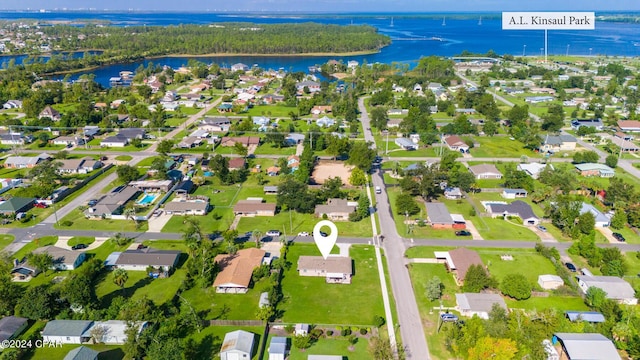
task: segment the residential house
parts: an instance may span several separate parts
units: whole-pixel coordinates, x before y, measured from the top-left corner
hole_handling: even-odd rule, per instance
[[[221,139],[220,146],[227,147],[233,147],[237,143],[239,143],[246,147],[259,145],[260,141],[260,138],[255,136],[247,137],[226,137],[226,136]]]
[[[254,334],[243,330],[237,330],[232,332],[226,333],[220,351],[220,360],[229,360],[252,359],[254,352]]]
[[[538,278],[538,283],[541,288],[545,290],[553,290],[558,288],[564,285],[564,282],[562,278],[556,275],[549,274],[545,274],[543,275],[539,275]]]
[[[203,130],[210,132],[225,132],[229,131],[231,124],[230,118],[225,117],[208,117],[204,119],[197,125],[198,129]]]
[[[464,195],[459,187],[446,187],[444,191],[444,195],[446,199],[455,199],[455,200],[464,198]]]
[[[95,218],[110,218],[114,215],[118,215],[122,213],[122,209],[127,202],[139,194],[139,190],[132,186],[121,186],[112,191],[97,202],[93,207],[89,207],[84,216]]]
[[[0,321],[0,341],[10,340],[14,338],[24,331],[28,324],[28,319],[20,317],[12,316],[4,316]]]
[[[405,138],[397,138],[396,140],[395,138],[395,143],[400,147],[405,150],[417,150],[420,146],[409,139]]]
[[[588,177],[597,176],[595,177],[609,178],[615,176],[615,171],[611,168],[605,164],[593,163],[583,163],[581,164],[574,164],[575,167],[582,176]]]
[[[0,134],[0,144],[5,145],[24,145],[34,140],[31,136],[25,136],[21,133],[11,132],[9,133],[4,133]]]
[[[270,125],[271,121],[268,117],[260,116],[253,116],[252,119],[253,124],[261,127],[265,127],[265,128]]]
[[[86,174],[98,169],[103,166],[102,162],[89,157],[81,159],[71,159],[55,160],[62,164],[59,169],[59,172],[65,174]]]
[[[187,149],[193,148],[201,145],[204,141],[202,138],[187,136],[182,139],[177,145],[178,148]]]
[[[209,133],[207,130],[203,129],[197,129],[189,134],[189,137],[193,137],[201,139],[208,138],[210,134]]]
[[[210,206],[208,200],[199,199],[187,200],[174,200],[164,204],[164,210],[167,215],[206,215]]]
[[[288,339],[285,337],[281,337],[275,336],[271,338],[268,350],[269,355],[267,360],[283,360],[287,357],[288,351]]]
[[[316,120],[316,125],[318,125],[320,127],[330,127],[334,125],[335,125],[336,122],[335,119],[330,118],[326,116],[324,116],[321,118]]]
[[[298,274],[301,276],[325,277],[327,283],[350,284],[353,273],[353,262],[350,257],[338,256],[330,256],[325,259],[321,256],[300,256],[298,260],[297,267]]]
[[[82,129],[84,140],[89,140],[96,136],[96,135],[100,134],[101,129],[97,126],[86,126]]]
[[[175,193],[177,197],[183,198],[187,197],[189,193],[193,190],[194,186],[193,180],[187,179],[182,181],[174,188],[174,195]]]
[[[592,205],[582,202],[580,211],[580,215],[589,212],[594,216],[595,222],[595,227],[603,228],[610,226],[610,218]]]
[[[216,256],[215,261],[221,269],[217,275],[213,285],[216,289],[216,293],[246,293],[250,287],[253,270],[261,265],[266,254],[266,251],[255,248],[241,249],[235,254],[221,254]]]
[[[394,109],[389,109],[387,112],[388,115],[407,115],[408,113],[408,109],[400,109],[392,108]]]
[[[455,111],[456,114],[472,115],[476,114],[476,110],[472,108],[459,108],[455,109]]]
[[[22,213],[26,212],[32,208],[36,202],[35,198],[14,197],[0,202],[0,214],[7,216],[10,215],[14,215],[18,213]]]
[[[332,106],[330,105],[326,106],[320,105],[315,105],[311,110],[311,114],[316,115],[323,114],[327,114],[332,112]]]
[[[141,191],[148,192],[168,192],[171,188],[173,184],[173,180],[143,180],[139,181],[133,181],[128,184],[134,187]]]
[[[281,169],[279,167],[275,166],[270,166],[272,167],[267,168],[266,172],[268,176],[278,176]]]
[[[528,96],[530,97],[525,97],[525,102],[528,103],[534,104],[548,102],[553,101],[555,98],[552,96]]]
[[[575,119],[571,121],[571,127],[572,129],[577,131],[580,127],[590,127],[595,129],[596,130],[600,131],[603,129],[604,125],[601,119],[597,118],[599,119]]]
[[[225,113],[232,112],[233,110],[233,104],[229,103],[221,103],[217,108],[218,112],[221,113]]]
[[[450,150],[457,151],[465,153],[469,151],[469,145],[466,144],[461,138],[456,135],[451,135],[444,138],[444,140],[447,146]]]
[[[48,105],[39,113],[38,117],[39,119],[48,118],[54,121],[58,121],[62,118],[60,112]]]
[[[427,89],[433,92],[438,91],[445,91],[445,89],[443,85],[439,83],[431,82],[427,85]]]
[[[87,320],[52,320],[47,322],[41,333],[44,343],[71,344],[81,344],[87,342],[87,338],[83,336],[88,329],[92,326],[93,321]]]
[[[33,251],[34,254],[42,254],[42,253],[51,255],[53,260],[52,269],[59,270],[73,270],[79,267],[84,261],[86,257],[86,253],[84,252],[69,250],[52,245],[48,245],[50,246],[40,247]]]
[[[495,165],[491,164],[480,164],[478,165],[470,166],[469,169],[476,179],[502,179],[502,173],[497,169]]]
[[[85,140],[83,138],[75,136],[60,136],[50,141],[55,145],[61,145],[69,147],[72,146],[77,146],[85,144]]]
[[[510,199],[522,198],[526,198],[528,194],[527,190],[523,189],[510,189],[506,188],[502,191],[501,195],[503,198]]]
[[[285,139],[285,141],[289,146],[293,146],[298,145],[303,143],[305,136],[304,134],[294,133],[289,133]]]
[[[117,134],[113,136],[109,136],[101,140],[100,145],[102,147],[124,147],[129,143],[129,139],[123,135],[119,134]]]
[[[287,158],[287,165],[290,169],[292,173],[293,172],[297,171],[300,165],[300,159],[299,157],[295,155],[292,155]]]
[[[612,143],[619,147],[621,151],[626,152],[635,152],[640,151],[640,147],[639,147],[634,143],[630,140],[625,139],[628,138],[634,139],[633,138],[632,136],[628,136],[620,137],[616,134],[617,135],[611,138]]]
[[[144,139],[144,138],[146,134],[146,130],[145,129],[135,128],[123,128],[118,130],[118,135],[124,136],[126,138],[130,141],[134,139]]]
[[[6,109],[18,109],[22,108],[22,106],[23,102],[20,100],[9,100],[3,104],[3,108]]]
[[[32,168],[43,161],[51,159],[51,156],[45,153],[35,156],[11,156],[7,157],[4,163],[4,167],[9,168],[21,169],[24,168]]]
[[[640,121],[636,120],[620,120],[616,123],[622,132],[640,132]]]
[[[612,299],[622,304],[633,305],[637,305],[638,300],[635,296],[635,291],[631,285],[621,278],[613,276],[599,276],[579,275],[576,277],[578,280],[578,285],[585,294],[590,287],[595,287],[601,289],[607,293],[607,299]]]
[[[232,67],[230,68],[232,72],[241,71],[245,72],[249,70],[249,66],[245,64],[241,63],[237,63],[230,66]]]
[[[262,100],[267,104],[273,104],[275,103],[284,101],[284,97],[283,95],[271,94],[267,94],[262,97]]]
[[[260,216],[275,216],[276,208],[276,204],[272,203],[265,203],[260,199],[249,199],[245,200],[241,200],[237,202],[233,209],[234,215],[239,216],[251,217]]]
[[[504,202],[484,201],[482,203],[486,211],[493,217],[507,217],[512,216],[519,217],[522,221],[524,225],[536,226],[540,220],[534,213],[530,205],[522,200],[517,200],[508,204]]]
[[[480,257],[477,252],[463,247],[462,247],[446,252],[435,251],[434,254],[437,259],[444,259],[446,268],[450,271],[454,273],[454,278],[458,284],[462,284],[469,268],[473,265],[478,265],[484,267],[484,265]]]
[[[299,323],[295,325],[294,330],[294,335],[297,336],[304,336],[308,335],[309,331],[311,330],[309,324]]]
[[[177,266],[182,252],[174,250],[161,250],[150,248],[143,248],[145,249],[128,250],[121,252],[117,252],[111,253],[105,262],[105,266],[114,269],[124,269],[128,271],[145,271],[151,267],[157,270],[161,269],[168,273]]]
[[[68,352],[65,356],[63,360],[97,360],[98,358],[99,352],[84,346],[80,346],[73,349]]]
[[[598,312],[590,311],[566,311],[564,316],[570,320],[570,321],[574,322],[578,321],[582,321],[590,323],[604,323],[606,320],[603,314]]]
[[[109,345],[124,345],[128,337],[126,333],[129,325],[128,321],[116,320],[108,320],[106,321],[96,321],[87,329],[83,335],[83,338],[87,339],[87,342],[94,342]],[[139,335],[147,326],[149,324],[146,322],[138,322],[134,324]],[[100,337],[96,337],[98,332],[102,333]]]
[[[538,179],[539,175],[543,171],[548,165],[551,170],[554,170],[553,165],[549,164],[533,163],[522,163],[517,165],[517,170],[526,172],[527,174],[528,175],[534,179]]]
[[[265,195],[277,195],[278,193],[278,186],[264,186],[263,189]]]
[[[326,205],[316,205],[314,213],[316,217],[324,218],[326,214],[326,216],[329,220],[340,221],[349,221],[349,215],[355,211],[357,207],[357,203],[350,202],[345,199],[332,198],[328,200]]]
[[[552,153],[562,151],[574,151],[576,147],[577,142],[576,138],[570,135],[544,135],[542,144],[540,147],[540,152],[547,152]]]
[[[593,360],[622,360],[613,342],[600,333],[555,333],[552,342],[559,345],[558,349],[561,360],[582,360],[586,359]]]
[[[501,295],[488,293],[456,293],[456,307],[462,316],[469,317],[477,316],[483,319],[489,319],[489,314],[494,306],[497,305],[505,310],[508,310],[507,306]]]
[[[427,220],[431,226],[435,229],[450,229],[454,227],[454,221],[445,204],[437,202],[428,202],[424,205],[426,205],[427,215]]]
[[[230,158],[228,162],[228,169],[231,170],[240,170],[245,168],[246,166],[246,162],[244,158]]]
[[[321,91],[321,85],[319,82],[306,80],[305,81],[301,81],[296,84],[296,88],[298,93],[303,93],[305,88],[311,93],[313,93]]]

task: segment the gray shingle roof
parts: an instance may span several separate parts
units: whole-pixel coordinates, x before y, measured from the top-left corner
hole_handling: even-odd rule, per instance
[[[539,218],[534,214],[530,205],[523,201],[517,200],[509,204],[491,203],[490,205],[491,213],[496,214],[501,214],[505,213],[510,214],[514,214],[518,216],[523,220],[531,218]]]
[[[60,336],[79,337],[90,327],[93,322],[86,320],[53,320],[48,322],[42,332],[42,336]]]
[[[635,292],[631,285],[623,279],[613,276],[594,276],[581,275],[577,276],[578,280],[584,282],[587,287],[596,287],[604,290],[607,294],[607,298],[612,299],[631,299],[635,297]]]
[[[443,224],[453,224],[454,222],[449,212],[444,203],[430,202],[432,203],[427,202],[426,205],[427,214],[428,218],[432,223]]]
[[[455,294],[458,305],[461,310],[468,310],[476,312],[490,312],[494,304],[498,304],[501,308],[507,309],[506,304],[502,297],[498,294],[472,293],[463,293],[461,294]]]
[[[7,316],[0,319],[0,341],[7,340],[14,336],[16,332],[26,324],[28,320],[24,318],[12,316]]]
[[[96,351],[91,349],[84,346],[81,346],[69,351],[63,360],[93,360],[97,359],[99,353]]]

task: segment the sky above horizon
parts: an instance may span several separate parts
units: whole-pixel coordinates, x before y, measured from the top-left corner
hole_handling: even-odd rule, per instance
[[[223,11],[306,12],[391,12],[486,11],[550,11],[557,10],[580,11],[629,11],[640,10],[640,0],[618,0],[614,1],[592,0],[537,0],[533,1],[503,0],[319,0],[244,0],[229,1],[185,0],[180,1],[158,0],[111,0],[107,2],[92,0],[0,0],[0,10],[55,9],[133,10],[144,11]]]

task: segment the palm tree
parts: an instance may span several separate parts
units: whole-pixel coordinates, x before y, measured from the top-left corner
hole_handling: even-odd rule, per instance
[[[252,232],[252,236],[256,244],[256,248],[260,248],[260,240],[261,240],[263,236],[262,232],[258,231],[259,230],[255,230]]]
[[[129,219],[133,220],[137,230],[138,226],[138,223],[135,217],[136,213],[136,212],[135,208],[131,207],[128,207],[124,209],[123,214],[125,217],[125,219],[129,220]]]
[[[126,270],[121,268],[117,268],[113,273],[114,279],[113,277],[113,282],[123,290],[124,290],[124,286],[128,279],[128,274]]]

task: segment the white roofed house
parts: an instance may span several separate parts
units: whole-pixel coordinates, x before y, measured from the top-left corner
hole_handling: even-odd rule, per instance
[[[502,173],[497,169],[495,165],[491,164],[480,164],[478,165],[470,166],[469,169],[476,179],[502,179]]]
[[[553,343],[558,345],[561,360],[620,360],[621,358],[613,342],[600,333],[555,333],[553,337]]]
[[[548,274],[544,274],[546,275],[539,275],[538,278],[538,283],[541,288],[545,290],[549,290],[556,289],[564,285],[564,282],[562,278],[556,275]]]
[[[247,71],[249,70],[249,66],[245,64],[241,63],[238,63],[231,65],[231,70],[232,72],[241,71]]]
[[[330,256],[325,259],[320,256],[300,256],[297,265],[298,274],[301,276],[325,277],[327,283],[350,284],[353,273],[353,262],[350,257],[336,256]]]
[[[578,275],[577,277],[579,286],[584,293],[586,293],[590,287],[594,287],[599,288],[606,292],[608,299],[614,300],[622,304],[633,305],[638,305],[638,300],[635,296],[635,291],[631,285],[621,278],[613,276],[598,276]]]
[[[198,124],[197,123],[198,129],[203,130],[210,132],[228,132],[231,125],[231,122],[229,118],[225,117],[207,117]]]
[[[417,150],[420,146],[409,139],[405,138],[396,138],[395,141],[396,145],[400,146],[402,149],[407,150]]]
[[[534,179],[538,179],[540,173],[548,166],[552,171],[554,168],[552,164],[530,163],[522,163],[517,165],[517,170],[522,171],[524,171],[528,175]]]
[[[236,330],[225,335],[220,352],[219,350],[221,360],[249,360],[252,358],[254,351],[254,342],[255,334],[241,330]]]
[[[32,168],[43,161],[51,158],[51,156],[45,153],[35,156],[11,156],[7,158],[4,163],[4,167],[9,168],[14,168],[18,169],[27,168]]]

